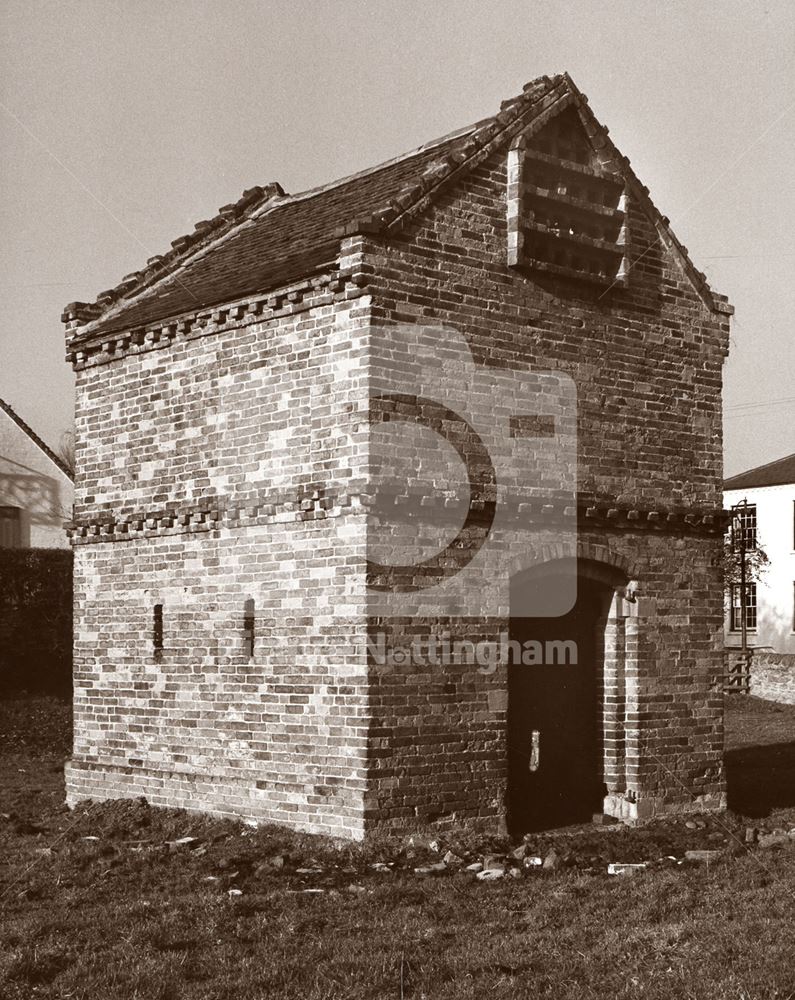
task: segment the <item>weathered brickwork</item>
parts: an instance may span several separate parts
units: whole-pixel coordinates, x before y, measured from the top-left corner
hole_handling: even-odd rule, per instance
[[[506,157],[498,152],[397,240],[366,243],[376,323],[432,322],[464,332],[475,357],[484,365],[568,372],[578,385],[578,463],[580,504],[692,512],[716,511],[721,506],[721,369],[727,346],[727,317],[709,309],[647,215],[630,209],[632,253],[642,259],[626,288],[588,288],[506,269]],[[626,755],[607,787],[610,808],[622,815],[648,816],[661,809],[714,808],[722,802],[721,588],[717,582],[721,536],[695,537],[688,531],[634,531],[630,520],[623,530],[588,531],[588,516],[580,520],[580,552],[600,544],[623,569],[625,582],[637,581],[637,600],[625,622],[626,641],[634,647],[619,668],[634,673],[635,704],[623,703]],[[373,681],[379,743],[390,751],[373,760],[370,816],[495,816],[503,810],[505,773],[504,713],[490,711],[488,695],[505,679],[483,677],[471,666],[460,677],[416,672]],[[506,619],[493,622],[492,639],[509,625]],[[465,623],[448,623],[451,632],[460,633]],[[428,776],[445,775],[441,787]]]
[[[629,602],[618,599],[608,622],[605,662],[601,677],[606,809],[625,818],[647,818],[659,812],[721,808],[722,799],[723,704],[721,655],[714,618],[721,608],[711,589],[717,558],[712,540],[628,535],[609,538],[582,534],[578,548],[583,559],[595,552],[625,568],[623,578],[641,580],[642,595]],[[507,675],[504,665],[487,674],[476,663],[461,662],[442,667],[396,669],[371,665],[370,682],[374,722],[367,815],[373,821],[460,820],[486,817],[492,821],[504,815],[507,775],[505,745]],[[413,635],[434,631],[495,641],[511,627],[508,618],[485,621],[455,620],[387,624],[383,620],[371,621],[371,629],[386,630],[392,644],[406,646],[406,630]]]
[[[360,630],[357,602],[330,555],[336,551],[356,551],[356,540],[345,529],[353,519],[333,518],[292,523],[282,531],[280,549],[290,552],[290,564],[272,545],[275,524],[77,547],[80,615],[75,670],[76,739],[70,781],[85,794],[94,794],[93,766],[101,769],[104,794],[146,795],[152,802],[188,804],[251,817],[291,820],[309,830],[360,834],[360,800],[364,783],[367,728],[365,670],[356,638]],[[244,649],[242,626],[244,602],[252,597],[256,606],[254,657]],[[156,655],[152,642],[152,605],[164,606],[163,651]],[[331,572],[318,573],[326,553]],[[268,582],[279,579],[278,593]],[[317,612],[329,608],[324,621]]]
[[[75,752],[68,778],[72,797],[124,794],[260,818],[281,819],[312,830],[360,836],[366,741],[366,664],[363,653],[365,527],[358,500],[364,473],[349,421],[367,401],[363,346],[366,300],[313,307],[296,316],[175,343],[81,371],[77,418],[81,447],[75,522],[88,519],[96,532],[76,536]],[[246,600],[254,600],[254,656],[246,655],[242,625]],[[153,606],[163,604],[163,651],[153,649]]]
[[[385,665],[375,661],[367,640],[382,634],[391,649],[444,631],[466,640],[497,640],[512,628],[505,581],[529,562],[552,565],[573,557],[612,596],[599,640],[597,727],[604,809],[631,821],[666,811],[721,808],[725,799],[722,763],[721,370],[728,346],[728,307],[708,290],[618,153],[601,138],[599,163],[627,180],[621,219],[622,280],[580,280],[581,253],[613,254],[603,237],[584,236],[562,264],[539,270],[520,247],[509,149],[533,149],[560,112],[554,142],[595,143],[596,125],[570,84],[557,78],[529,91],[478,133],[420,190],[420,199],[393,202],[389,226],[343,218],[333,260],[290,284],[137,327],[120,312],[103,327],[94,306],[66,311],[77,381],[75,752],[66,774],[69,800],[127,795],[359,838],[374,827],[463,822],[495,827],[505,822],[509,778],[506,733],[510,684],[504,664],[490,671],[475,663]],[[576,497],[567,509],[535,506],[532,489],[515,508],[524,551],[510,531],[496,532],[482,564],[482,589],[495,613],[385,615],[367,585],[372,530],[371,397],[382,370],[388,331],[403,323],[459,331],[483,370],[562,373],[577,389]],[[553,522],[560,517],[578,518],[574,547],[561,544]],[[254,600],[254,654],[248,655],[243,607]],[[155,648],[154,606],[163,606],[163,650]],[[439,392],[462,376],[451,361],[440,378]],[[558,238],[548,218],[533,238]],[[487,413],[496,403],[486,396],[472,404]],[[155,307],[132,304],[142,317]]]

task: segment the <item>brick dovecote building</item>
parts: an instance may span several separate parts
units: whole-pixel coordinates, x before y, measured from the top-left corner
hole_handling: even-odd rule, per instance
[[[730,305],[709,288],[568,75],[534,80],[493,117],[374,169],[301,195],[287,196],[277,184],[254,188],[92,304],[74,303],[65,309],[68,357],[77,374],[77,474],[75,506],[75,743],[67,771],[68,801],[128,796],[358,838],[375,826],[465,822],[522,829],[605,811],[631,821],[670,811],[723,808],[721,370],[728,348]],[[373,601],[370,547],[372,398],[393,328],[413,325],[459,331],[479,372],[560,372],[576,386],[576,495],[565,507],[532,494],[516,507],[513,533],[496,531],[478,578],[486,599],[497,569],[510,580],[483,615],[421,613],[390,617]],[[468,639],[574,635],[581,646],[577,664],[555,669],[500,664],[491,672],[459,660],[383,668],[367,639],[378,631],[391,644],[443,629]],[[544,593],[567,572],[577,573],[577,604],[562,617],[521,618],[514,596],[522,586]],[[576,534],[562,543],[555,524],[576,517]],[[439,369],[440,389],[460,378],[453,362]],[[482,518],[467,518],[460,538],[482,532]],[[485,412],[502,402],[486,393],[477,404]]]

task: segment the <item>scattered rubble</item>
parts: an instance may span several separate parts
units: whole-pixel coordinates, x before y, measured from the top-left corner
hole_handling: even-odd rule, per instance
[[[197,837],[189,836],[186,836],[167,842],[167,845],[170,851],[190,850],[199,846],[199,840]]]
[[[610,863],[607,867],[607,875],[625,875],[629,876],[638,874],[646,870],[648,866],[646,863]]]
[[[422,875],[438,875],[446,873],[448,871],[448,867],[443,861],[437,863],[419,867],[414,869],[415,874]]]
[[[505,874],[505,869],[501,867],[493,867],[489,868],[486,868],[476,874],[476,879],[480,881],[494,881],[502,878]]]
[[[689,850],[685,852],[685,860],[700,863],[704,863],[709,864],[719,859],[723,856],[723,852],[718,850]]]
[[[632,829],[605,816],[595,815],[591,822],[557,830],[527,833],[518,844],[502,836],[477,834],[464,829],[412,834],[404,839],[388,838],[372,847],[296,834],[272,826],[246,827],[233,821],[197,820],[195,816],[175,811],[152,812],[144,801],[125,800],[73,812],[77,820],[55,852],[44,839],[30,844],[29,851],[46,864],[59,864],[55,857],[75,850],[81,866],[95,865],[98,877],[117,865],[124,855],[150,851],[191,872],[197,881],[230,898],[261,891],[270,880],[292,893],[356,895],[374,891],[385,875],[412,879],[451,878],[483,882],[530,879],[543,880],[559,871],[574,871],[596,878],[636,875],[647,870],[713,865],[754,850],[785,849],[795,846],[795,830],[791,822],[726,816],[700,818],[692,815],[651,822]],[[24,816],[12,811],[1,815],[25,833],[42,833]]]
[[[286,858],[282,855],[275,855],[260,863],[256,868],[254,872],[256,877],[261,877],[284,868]]]
[[[558,868],[560,861],[558,853],[553,849],[551,849],[544,858],[542,864],[542,870],[554,870]]]
[[[757,843],[759,849],[765,849],[773,847],[782,846],[790,842],[790,837],[785,829],[777,829],[767,833],[759,833]]]

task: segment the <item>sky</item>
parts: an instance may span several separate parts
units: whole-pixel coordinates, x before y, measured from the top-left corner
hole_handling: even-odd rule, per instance
[[[0,276],[4,306],[0,318],[0,395],[53,446],[71,425],[74,377],[64,361],[62,306],[73,300],[90,301],[251,186],[276,180],[293,193],[365,168],[490,114],[533,77],[568,70],[699,267],[735,307],[730,357],[725,368],[725,474],[729,475],[795,451],[795,392],[793,334],[795,223],[795,6],[788,0],[573,0],[569,2],[461,0],[366,2],[362,0],[207,0],[4,0],[0,8]]]

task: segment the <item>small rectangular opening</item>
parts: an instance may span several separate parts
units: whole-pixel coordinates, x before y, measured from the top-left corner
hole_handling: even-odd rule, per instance
[[[244,604],[243,632],[244,634],[244,653],[249,659],[254,657],[255,639],[255,607],[253,599],[247,599]]]
[[[153,631],[152,636],[154,653],[156,657],[162,656],[163,646],[163,604],[155,604],[153,611]]]

